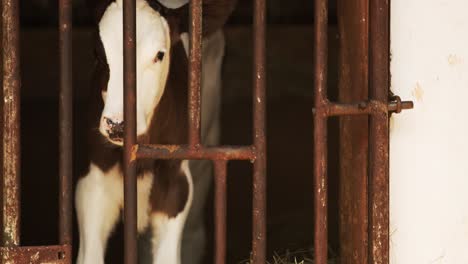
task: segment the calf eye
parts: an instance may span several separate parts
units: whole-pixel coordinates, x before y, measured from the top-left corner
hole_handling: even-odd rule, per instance
[[[159,61],[162,61],[164,57],[165,53],[161,51],[160,52],[159,51],[154,59],[154,61],[155,63]]]

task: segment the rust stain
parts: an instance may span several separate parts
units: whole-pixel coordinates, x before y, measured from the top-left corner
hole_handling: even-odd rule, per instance
[[[412,93],[413,96],[416,100],[421,102],[423,100],[424,92],[424,91],[421,86],[419,82],[417,82],[412,92]]]
[[[165,146],[160,146],[165,149],[171,153],[173,153],[181,148],[179,147],[181,146],[175,145],[163,145]]]
[[[463,61],[464,60],[455,54],[450,54],[448,57],[448,62],[450,66],[454,66],[462,63]]]
[[[40,254],[41,253],[37,252],[30,257],[30,261],[33,262],[39,260]]]
[[[139,145],[137,144],[133,146],[132,147],[132,148],[130,156],[130,162],[132,162],[136,161],[137,157],[137,153],[139,148]]]
[[[34,247],[0,247],[0,257],[1,255],[0,263],[11,264],[21,263],[38,264],[62,264],[71,263],[71,259],[67,256],[71,256],[71,248],[69,244],[65,245],[44,246]]]
[[[20,132],[20,87],[21,83],[20,72],[19,29],[19,12],[18,1],[7,0],[2,2],[2,8],[3,22],[2,26],[3,40],[2,50],[3,76],[3,110],[2,114],[3,118],[2,128],[3,132],[2,139],[3,144],[2,155],[2,183],[3,195],[2,208],[3,212],[2,217],[2,225],[3,231],[1,235],[1,241],[4,246],[15,246],[19,245],[20,239],[20,210],[19,201],[20,191],[19,187],[20,179],[20,142],[19,138]]]

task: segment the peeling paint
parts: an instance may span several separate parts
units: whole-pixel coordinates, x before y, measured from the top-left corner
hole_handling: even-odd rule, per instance
[[[37,252],[30,257],[30,261],[32,261],[33,262],[38,260],[40,256],[40,254],[41,253]]]
[[[163,147],[171,153],[173,153],[178,150],[179,150],[180,146],[174,145],[164,145]]]
[[[0,263],[11,264],[21,263],[38,264],[64,264],[71,263],[71,259],[67,256],[71,256],[71,246],[67,244],[65,245],[44,246],[26,247],[0,247],[0,253],[1,259]]]
[[[137,153],[138,151],[139,145],[136,145],[132,146],[132,149],[130,157],[130,162],[136,161],[137,157]]]

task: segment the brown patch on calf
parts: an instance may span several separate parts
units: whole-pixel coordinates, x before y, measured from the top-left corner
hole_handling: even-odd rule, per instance
[[[186,174],[181,170],[181,161],[161,161],[156,166],[157,168],[155,172],[150,199],[152,207],[152,212],[155,213],[161,212],[167,214],[169,218],[176,217],[179,213],[183,211],[187,202],[189,193],[189,185]]]
[[[179,42],[171,48],[171,61],[168,79],[164,93],[158,105],[149,130],[150,142],[164,145],[187,144],[187,139],[188,114],[187,107],[188,85],[188,70],[187,72],[188,63],[183,45]],[[153,213],[160,212],[167,214],[169,218],[177,216],[184,208],[187,202],[189,189],[188,181],[185,174],[181,170],[181,160],[161,160],[155,162],[154,179],[150,199],[152,206]]]
[[[153,116],[148,133],[150,138],[149,142],[167,145],[182,144],[187,143],[188,112],[187,108],[188,92],[188,61],[181,41],[171,48],[171,53],[169,74],[164,92]]]

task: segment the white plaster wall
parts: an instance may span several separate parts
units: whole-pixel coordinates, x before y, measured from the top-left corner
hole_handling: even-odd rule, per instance
[[[391,121],[390,150],[390,200],[391,264],[427,264],[431,263],[468,264],[468,18],[468,0],[391,0],[391,12],[392,90],[404,99],[412,99],[415,103],[415,109],[394,116]]]

